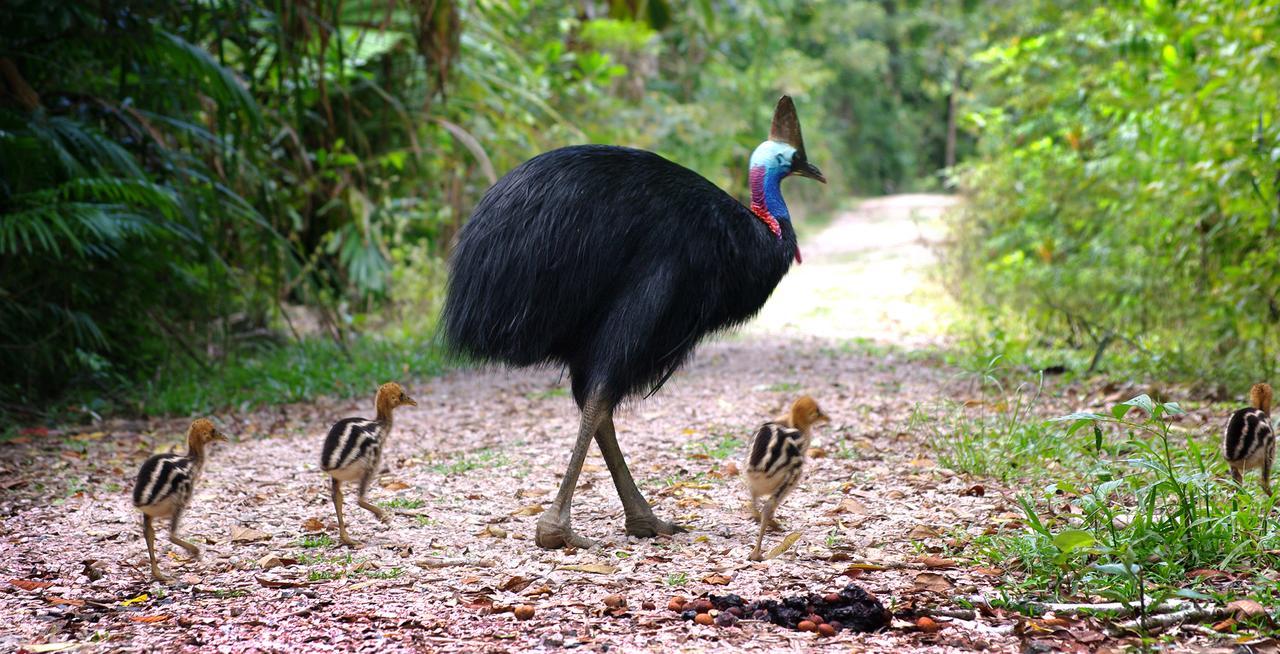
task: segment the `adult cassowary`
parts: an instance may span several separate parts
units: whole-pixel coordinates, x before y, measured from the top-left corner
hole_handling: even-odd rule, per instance
[[[538,523],[536,541],[540,547],[591,547],[593,541],[575,534],[570,527],[571,500],[592,437],[600,446],[625,510],[627,534],[649,537],[683,530],[656,517],[633,480],[617,442],[612,415],[619,402],[640,392],[656,392],[706,335],[742,323],[757,313],[800,252],[779,185],[792,173],[826,182],[820,171],[807,161],[794,102],[784,95],[775,109],[769,139],[756,148],[750,159],[751,206],[744,205],[696,173],[652,153],[629,148],[594,145],[566,147],[537,156],[509,172],[486,193],[463,230],[453,253],[443,320],[446,340],[457,350],[481,360],[517,366],[557,364],[569,367],[574,398],[581,412],[578,437],[557,496]]]

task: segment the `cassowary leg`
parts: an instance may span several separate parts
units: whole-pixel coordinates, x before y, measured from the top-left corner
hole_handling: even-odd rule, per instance
[[[553,504],[543,513],[537,525],[536,542],[539,547],[553,549],[564,547],[587,548],[593,547],[595,543],[589,539],[579,536],[572,531],[570,524],[572,499],[589,446],[600,425],[602,418],[608,415],[609,407],[594,396],[585,402],[582,410],[579,433],[570,457],[570,461]]]
[[[626,519],[626,532],[630,535],[640,537],[652,537],[662,533],[668,535],[688,530],[678,525],[656,518],[649,504],[635,484],[618,443],[610,409],[605,415],[596,434],[596,439],[607,464],[625,511]]]

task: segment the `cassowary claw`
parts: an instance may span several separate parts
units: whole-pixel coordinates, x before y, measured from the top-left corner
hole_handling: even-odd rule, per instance
[[[628,518],[626,522],[626,533],[631,536],[648,538],[660,535],[671,535],[688,532],[687,528],[674,523],[662,520],[649,513],[648,516],[632,518]]]
[[[580,549],[589,549],[596,546],[596,541],[577,535],[570,527],[568,521],[561,522],[554,519],[543,519],[538,522],[535,539],[536,544],[543,549],[558,549],[569,547]],[[551,514],[551,509],[546,512]]]

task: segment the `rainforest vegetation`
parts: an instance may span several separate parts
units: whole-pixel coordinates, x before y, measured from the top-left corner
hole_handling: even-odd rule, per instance
[[[1147,0],[1121,3],[977,0],[811,2],[802,0],[234,0],[13,0],[0,7],[0,380],[0,411],[25,413],[66,405],[82,411],[185,412],[238,403],[250,387],[257,403],[366,389],[319,385],[341,361],[358,362],[376,376],[437,367],[433,322],[450,241],[482,193],[498,176],[537,152],[572,143],[619,143],[657,151],[742,197],[748,155],[763,134],[778,94],[791,93],[801,106],[810,158],[828,173],[830,188],[788,187],[808,216],[830,213],[843,197],[943,188],[967,196],[956,219],[943,273],[966,311],[956,322],[972,350],[1036,366],[1141,370],[1193,379],[1224,366],[1240,380],[1273,373],[1280,342],[1280,260],[1270,246],[1280,230],[1279,23],[1262,4]]]

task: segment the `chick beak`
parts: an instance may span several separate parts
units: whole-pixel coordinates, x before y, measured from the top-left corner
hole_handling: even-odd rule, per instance
[[[405,396],[405,397],[402,403],[409,406],[417,406],[417,402],[411,397]]]
[[[221,442],[229,442],[229,438],[226,434],[219,431],[215,431],[213,435],[213,440]]]
[[[825,177],[817,167],[809,163],[806,158],[798,161],[793,161],[791,172],[797,175],[810,178],[825,184],[827,181]]]

